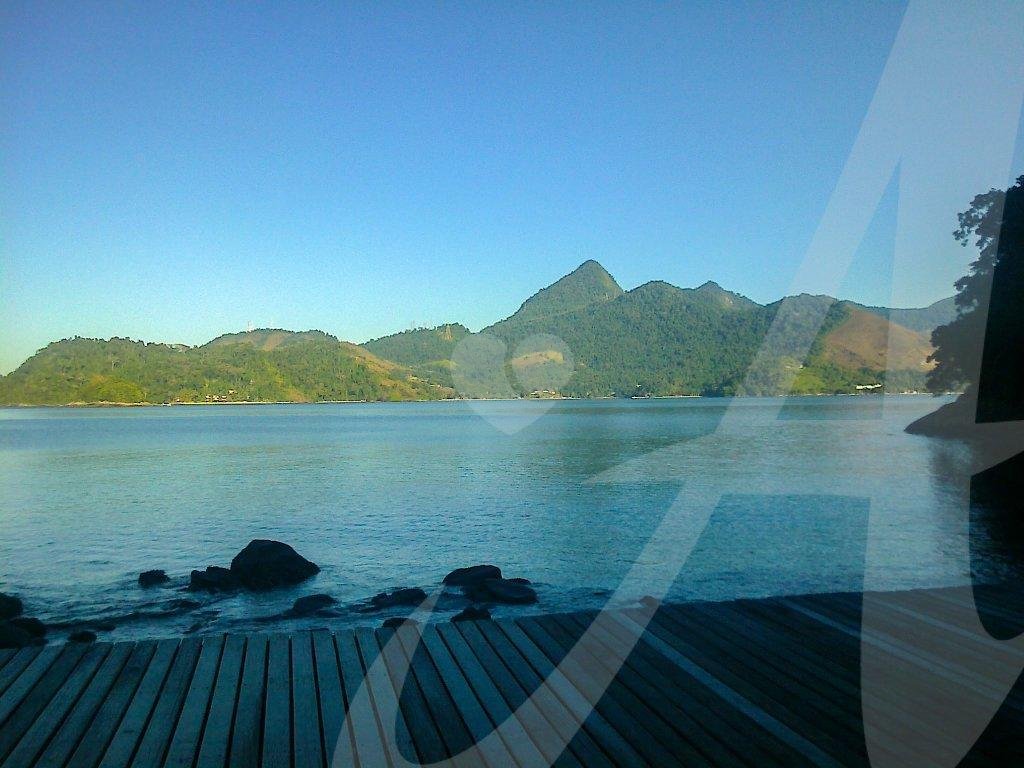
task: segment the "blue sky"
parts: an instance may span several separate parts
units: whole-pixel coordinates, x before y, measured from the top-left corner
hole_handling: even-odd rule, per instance
[[[788,292],[872,98],[904,12],[900,3],[822,4],[345,3],[232,5],[8,2],[0,8],[0,368],[7,372],[49,340],[76,335],[197,343],[246,326],[320,328],[355,342],[414,326],[461,320],[475,330],[513,312],[526,297],[589,258],[598,259],[627,289],[655,278],[690,287],[711,279],[764,303]],[[890,190],[842,288],[845,298],[886,304],[896,195]],[[949,241],[949,268],[927,275],[895,303],[918,306],[947,295],[970,256]],[[1024,172],[1019,141],[1014,170]]]

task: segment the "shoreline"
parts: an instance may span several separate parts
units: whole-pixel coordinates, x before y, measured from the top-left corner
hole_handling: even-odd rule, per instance
[[[297,401],[196,401],[167,403],[145,402],[75,402],[59,404],[26,404],[22,403],[0,404],[0,409],[41,409],[45,408],[66,409],[144,408],[211,406],[245,406],[288,405],[296,406],[327,405],[388,404],[482,402],[554,402],[565,401],[582,402],[615,400],[626,401],[667,400],[689,400],[696,399],[719,400],[742,399],[763,400],[814,397],[906,397],[910,396],[936,398],[957,396],[962,393],[915,392],[813,393],[770,395],[654,395],[646,397],[618,397],[614,396],[535,398],[454,398],[407,400],[331,400]]]

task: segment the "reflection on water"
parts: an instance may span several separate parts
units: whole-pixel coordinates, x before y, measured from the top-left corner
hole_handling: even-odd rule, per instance
[[[965,583],[972,569],[982,579],[1004,579],[1012,570],[1012,553],[995,546],[988,517],[976,516],[969,530],[961,480],[964,446],[903,434],[902,427],[938,405],[933,398],[816,397],[789,400],[776,420],[778,401],[756,400],[730,400],[562,401],[511,435],[496,427],[490,416],[505,418],[542,406],[530,402],[190,407],[101,410],[38,409],[0,411],[0,590],[22,593],[33,612],[48,622],[161,607],[177,597],[190,569],[225,563],[252,537],[281,538],[322,566],[322,573],[296,590],[204,600],[203,608],[170,618],[123,621],[111,637],[170,635],[197,625],[200,632],[248,628],[253,617],[281,612],[299,595],[327,591],[348,607],[388,587],[433,586],[453,567],[491,561],[540,585],[537,611],[597,607],[618,584],[673,501],[690,487],[714,488],[721,500],[672,588],[672,598],[712,599],[799,592]],[[175,577],[174,588],[145,592],[134,585],[138,571],[162,567]],[[382,617],[344,610],[332,625],[379,623]],[[965,556],[970,536],[973,562]]]

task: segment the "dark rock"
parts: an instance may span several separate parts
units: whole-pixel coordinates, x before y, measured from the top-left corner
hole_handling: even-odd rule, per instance
[[[394,591],[390,593],[384,592],[373,597],[370,601],[374,609],[381,609],[399,606],[413,606],[418,605],[426,599],[427,595],[424,590],[417,588],[402,588]]]
[[[509,583],[523,585],[529,585],[533,582],[527,579],[519,577],[508,579],[507,580]]]
[[[168,582],[169,578],[164,570],[156,569],[140,573],[138,577],[138,584],[142,587],[151,587]]]
[[[530,587],[512,580],[496,579],[487,579],[479,587],[489,595],[489,600],[496,602],[508,604],[529,604],[537,602],[537,593]]]
[[[17,617],[9,620],[10,625],[21,629],[33,637],[38,638],[44,637],[46,633],[46,626],[38,618],[22,617]]]
[[[20,598],[8,594],[0,593],[0,620],[6,620],[21,615],[23,608],[23,604]]]
[[[327,607],[336,603],[335,599],[329,595],[325,594],[315,594],[298,598],[288,613],[292,616],[305,616],[313,614]]]
[[[639,603],[647,607],[656,608],[660,607],[661,601],[658,599],[649,595],[646,595],[640,598]]]
[[[492,565],[476,565],[468,567],[456,569],[444,577],[443,584],[450,586],[472,586],[478,584],[486,579],[501,579],[501,569]]]
[[[451,621],[455,622],[466,621],[487,620],[491,619],[490,611],[484,607],[473,605],[466,608],[458,614],[452,617]]]
[[[209,566],[205,571],[195,570],[191,572],[189,591],[207,591],[212,592],[231,591],[239,588],[239,582],[235,575],[228,569],[217,566]]]
[[[24,629],[9,622],[4,621],[0,621],[0,648],[22,648],[34,645],[39,645],[44,642],[41,638],[35,637]]]
[[[253,590],[265,590],[299,583],[320,572],[320,568],[314,563],[301,556],[290,546],[281,542],[270,540],[252,540],[232,561],[230,571],[244,587]]]
[[[392,617],[385,620],[382,625],[382,628],[389,628],[396,629],[403,626],[418,626],[419,622],[413,619],[405,617]]]
[[[68,638],[69,642],[89,643],[93,642],[98,638],[94,632],[87,630],[81,630],[71,634]]]

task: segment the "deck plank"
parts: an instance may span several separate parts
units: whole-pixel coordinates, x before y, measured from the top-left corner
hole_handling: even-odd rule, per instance
[[[487,760],[476,749],[468,727],[442,681],[431,659],[419,642],[419,628],[409,627],[401,630],[388,630],[378,634],[382,640],[388,637],[396,639],[410,668],[412,678],[416,681],[423,696],[428,711],[437,728],[440,737],[445,746],[446,756],[452,757],[468,751],[464,758],[478,764]]]
[[[570,745],[585,765],[603,762],[601,752],[614,763],[639,765],[645,762],[638,751],[612,727],[603,711],[594,706],[579,689],[574,681],[534,644],[515,622],[482,623],[478,626],[466,627],[467,633],[478,630],[502,658],[516,659],[521,657],[536,678],[530,692],[543,683],[549,695],[538,697],[538,702],[563,739],[571,738]],[[581,733],[587,734],[578,749],[575,745]]]
[[[390,632],[379,636],[369,629],[356,629],[355,636],[367,672],[366,681],[376,705],[378,723],[383,727],[383,733],[394,732],[394,741],[385,739],[385,747],[392,765],[399,765],[399,757],[412,762],[418,758],[423,764],[444,758],[444,745],[433,723],[414,675],[400,677],[405,668],[404,655],[399,645],[387,642]],[[379,657],[384,661],[383,666],[372,664]]]
[[[39,654],[42,650],[41,646],[20,649],[14,654],[0,672],[0,700],[6,691]]]
[[[392,733],[393,739],[386,742],[385,747],[392,765],[400,765],[400,758],[413,761],[417,753],[410,726],[400,702],[400,693],[390,677],[383,651],[385,647],[375,633],[367,628],[355,630],[355,634],[366,673],[366,680],[377,708],[378,724],[384,725],[381,712],[394,712],[394,720],[389,729]],[[379,656],[385,663],[373,664]]]
[[[293,750],[294,758],[293,762],[294,768],[321,768],[324,764],[322,730],[315,669],[313,658],[313,640],[310,632],[301,632],[292,638],[292,705],[294,717]]]
[[[88,650],[89,646],[82,644],[69,644],[63,648],[54,661],[26,692],[25,696],[16,704],[0,727],[0,762],[10,752],[48,704],[53,696],[68,677]]]
[[[560,665],[587,700],[595,704],[619,735],[625,737],[632,732],[636,734],[635,747],[654,766],[671,764],[676,753],[688,764],[699,765],[705,763],[699,755],[654,717],[641,700],[629,691],[615,677],[603,691],[597,679],[605,673],[604,665],[599,662],[590,641],[579,644],[548,616],[541,619],[521,619],[517,623],[554,664]]]
[[[177,640],[162,640],[157,643],[157,648],[124,716],[107,749],[101,762],[104,768],[124,768],[130,764],[136,749],[156,704],[169,670],[177,652],[179,644]]]
[[[91,645],[67,644],[0,653],[0,765],[102,768],[313,768],[397,766],[458,756],[463,763],[499,766],[727,765],[732,766],[867,765],[866,716],[871,720],[871,756],[896,765],[925,760],[953,764],[964,749],[964,734],[940,724],[965,693],[998,702],[998,712],[960,763],[967,768],[1024,762],[1024,679],[1003,698],[996,673],[1024,660],[1024,651],[979,629],[978,616],[997,614],[1002,627],[1024,624],[1024,600],[1018,595],[1000,603],[1001,587],[976,587],[980,614],[964,588],[871,594],[872,627],[861,631],[862,594],[846,593],[585,612],[383,630],[325,631]],[[866,643],[890,685],[862,690],[862,649]],[[925,696],[907,711],[906,691],[921,690],[922,674],[944,687],[939,695]]]
[[[209,708],[195,765],[199,768],[222,768],[226,765],[230,746],[231,730],[237,698],[244,654],[245,640],[244,636],[232,635],[224,639],[219,668],[216,677]]]
[[[265,694],[266,663],[268,643],[267,636],[255,635],[246,639],[243,666],[231,734],[229,761],[230,768],[251,768],[259,764]]]
[[[269,637],[267,660],[267,671],[263,725],[263,743],[260,764],[263,768],[289,768],[292,759],[291,740],[291,681],[290,652],[291,639],[288,635],[279,634]]]
[[[431,660],[469,732],[470,738],[475,742],[486,761],[492,765],[513,765],[517,763],[510,744],[500,735],[492,736],[496,725],[489,717],[473,686],[439,636],[435,627],[426,627],[421,639],[422,647]]]
[[[691,716],[696,703],[686,698],[684,691],[677,688],[669,674],[671,665],[664,663],[656,664],[644,657],[640,649],[630,646],[627,639],[614,634],[601,622],[588,621],[591,617],[567,615],[553,619],[574,625],[571,630],[576,636],[590,629],[596,642],[600,644],[599,656],[610,658],[625,658],[623,673],[618,676],[636,695],[650,705],[651,709],[671,727],[677,729],[686,740],[701,753],[702,758],[718,764],[745,763],[745,758],[758,753],[759,746],[749,732],[744,735],[745,755],[729,752],[728,745],[733,739],[714,736],[719,719],[715,713],[702,708],[704,722]],[[758,756],[757,765],[770,765],[774,762],[769,754]]]
[[[8,739],[16,733],[21,734],[17,743],[4,744],[0,741],[0,762],[10,766],[28,766],[32,765],[51,737],[56,731],[111,649],[109,644],[98,644],[89,648],[71,674],[65,675],[58,682],[58,688],[53,696],[42,709],[35,710],[21,705],[14,717],[28,717],[27,727],[12,728],[13,717],[0,731],[0,740]],[[48,674],[53,674],[58,668],[56,663]]]
[[[39,647],[30,647],[19,649],[0,672],[0,701],[3,701],[7,691],[18,679],[21,675],[33,662],[38,655],[42,652],[43,648]]]
[[[73,754],[68,764],[72,768],[91,768],[96,765],[104,753],[123,716],[155,650],[156,644],[150,640],[134,644],[131,654],[92,720],[82,740]]]
[[[129,658],[135,645],[128,643],[114,644],[98,670],[38,759],[40,765],[63,766],[67,761],[86,734],[93,719]]]
[[[489,622],[458,622],[451,628],[453,636],[461,636],[476,655],[492,680],[523,720],[525,727],[546,759],[558,765],[606,765],[607,758],[584,729],[592,727],[587,725],[588,714],[579,694],[563,676],[546,667],[549,663],[538,650],[537,658],[531,661]],[[546,685],[542,675],[548,678]]]
[[[719,665],[717,670],[728,670],[733,686],[737,679],[746,684],[744,691],[748,698],[804,735],[827,734],[828,742],[835,745],[833,757],[866,763],[867,757],[863,733],[859,728],[859,705],[843,709],[842,699],[822,694],[806,684],[806,680],[791,677],[788,669],[779,669],[762,656],[751,653],[742,642],[743,635],[756,631],[756,622],[748,620],[742,630],[729,637],[718,635],[721,628],[715,618],[695,611],[678,612],[672,608],[665,608],[658,614],[675,622],[688,644],[698,649],[710,671],[711,660]]]
[[[315,630],[312,635],[314,661],[316,672],[319,702],[323,751],[326,765],[354,765],[356,758],[350,727],[345,718],[346,708],[336,650],[332,635],[326,630]]]
[[[204,637],[198,661],[192,676],[164,762],[165,768],[190,768],[196,760],[198,750],[224,645],[224,636]]]
[[[933,744],[941,745],[947,741],[945,734],[930,727],[920,720],[916,711],[910,711],[886,688],[861,695],[859,645],[845,642],[849,639],[843,634],[833,634],[823,637],[821,632],[800,633],[801,622],[811,622],[806,616],[785,614],[777,605],[762,606],[760,600],[742,603],[715,607],[715,619],[735,628],[734,642],[747,644],[755,653],[772,654],[768,662],[778,668],[787,668],[825,696],[833,696],[852,711],[863,734],[863,713],[878,713],[877,729],[884,732],[895,747],[907,742],[915,736],[922,736]],[[890,679],[897,688],[903,682],[898,669],[891,669]],[[751,617],[758,621],[754,628],[748,623]],[[924,707],[931,707],[931,702],[923,702]]]
[[[383,737],[381,732],[360,654],[353,633],[338,633],[334,638],[342,674],[347,716],[352,729],[357,759],[361,766],[383,766],[388,765]],[[416,754],[413,749],[409,754],[409,760]],[[372,658],[376,658],[377,654],[375,650]]]
[[[500,666],[500,660],[495,661],[496,657],[483,658],[471,648],[454,624],[442,623],[437,626],[437,635],[454,657],[469,681],[494,724],[503,724],[509,733],[509,745],[521,765],[532,765],[545,761],[552,764],[563,755],[571,755],[573,764],[579,764],[571,752],[548,746],[558,741],[558,737],[551,725],[532,701],[525,704],[527,694],[508,669]],[[496,665],[498,672],[487,670]]]
[[[742,698],[751,713],[758,712],[759,716],[769,718],[788,731],[802,744],[812,744],[820,751],[829,756],[822,761],[836,763],[857,748],[856,742],[845,734],[837,736],[832,728],[822,729],[817,721],[823,718],[822,714],[809,707],[806,702],[782,694],[775,680],[749,666],[730,665],[704,647],[704,637],[694,622],[681,622],[663,608],[655,614],[649,626],[662,629],[662,638],[720,685]],[[634,616],[628,610],[626,616]]]
[[[0,726],[7,720],[18,706],[28,695],[36,684],[46,673],[68,646],[47,646],[34,656],[30,661],[11,682],[0,698]]]
[[[162,764],[164,756],[170,743],[201,649],[200,638],[191,637],[181,641],[149,722],[143,734],[131,765],[140,768]]]

